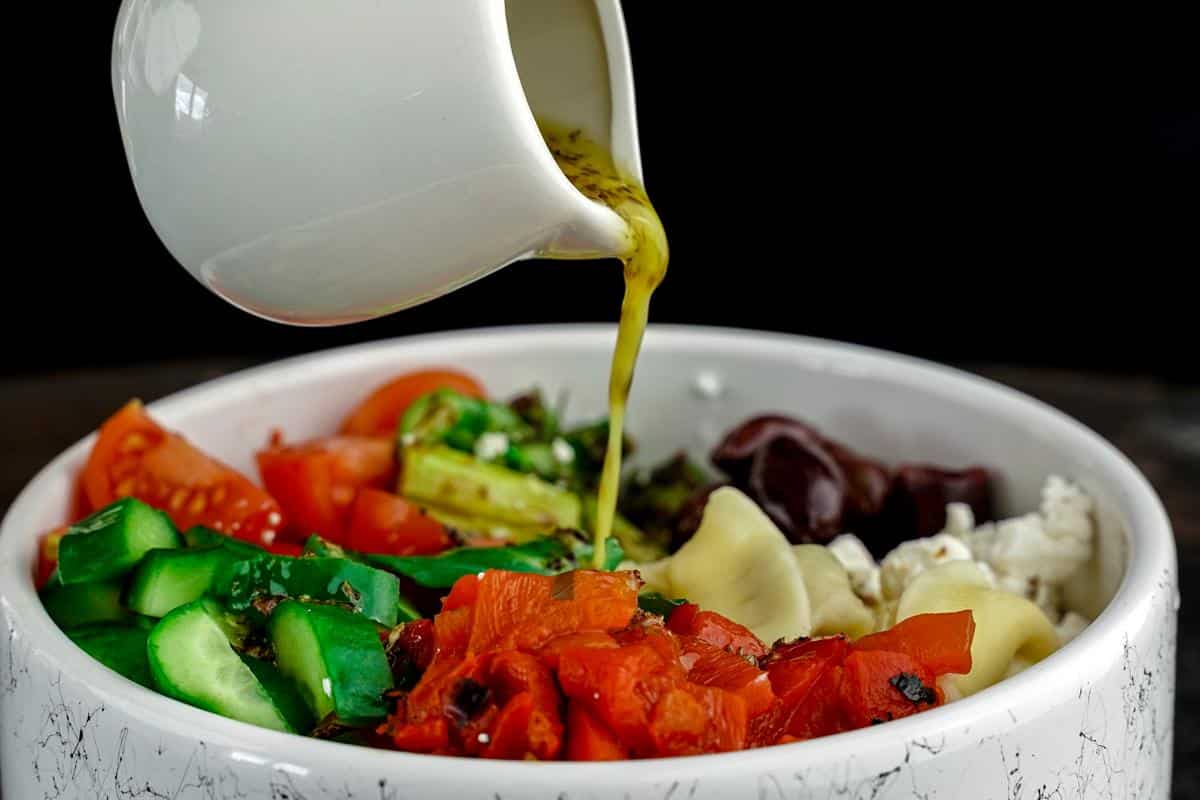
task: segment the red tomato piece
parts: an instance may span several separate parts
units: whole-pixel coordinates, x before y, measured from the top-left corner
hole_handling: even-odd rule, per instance
[[[456,660],[465,657],[472,629],[475,611],[474,606],[464,606],[448,610],[444,610],[435,617],[434,626],[435,661]]]
[[[774,692],[782,706],[780,727],[789,734],[802,738],[809,738],[839,731],[842,727],[837,701],[841,675],[841,666],[849,652],[849,644],[843,635],[820,639],[804,640],[778,645],[766,661],[766,669]]]
[[[481,576],[474,574],[469,574],[461,577],[454,583],[449,594],[443,601],[442,606],[443,612],[450,611],[468,606],[473,606],[477,599],[481,582]]]
[[[561,698],[551,671],[534,656],[514,651],[507,651],[493,655],[487,662],[484,681],[501,709],[491,729],[489,746],[483,751],[484,757],[521,759],[530,756],[542,760],[557,758],[562,749],[564,729],[560,710]]]
[[[275,441],[268,448],[257,453],[256,457],[265,487],[279,502],[288,518],[287,532],[293,538],[302,540],[315,532],[339,544],[344,542],[351,504],[361,487],[385,489],[394,483],[396,471],[394,445],[390,439],[358,436],[336,436],[290,445]]]
[[[685,674],[681,662],[681,650],[678,636],[673,635],[651,618],[642,618],[638,623],[613,633],[613,638],[619,645],[644,644],[656,651],[665,665],[669,665],[672,672],[681,676]]]
[[[667,622],[667,628],[675,634],[693,636],[701,639],[719,648],[728,650],[737,654],[751,656],[758,658],[766,655],[768,649],[758,637],[747,628],[715,612],[699,610],[698,606],[688,603],[674,610]]]
[[[557,670],[561,653],[567,649],[576,647],[615,648],[619,646],[611,634],[598,631],[586,631],[588,632],[568,633],[550,640],[538,650],[538,656],[551,670]]]
[[[653,756],[658,751],[650,731],[650,716],[654,705],[665,692],[680,685],[682,672],[678,665],[673,666],[680,676],[671,675],[672,665],[667,664],[653,647],[643,643],[611,649],[580,647],[564,649],[560,654],[557,674],[561,688],[570,701],[579,704],[611,730],[624,747],[634,756]]]
[[[200,524],[258,544],[272,543],[284,522],[280,506],[269,494],[256,486],[240,473],[197,449],[182,437],[165,430],[146,414],[140,402],[134,399],[103,424],[84,470],[83,481],[89,504],[94,508],[100,508],[123,496],[132,496],[166,512],[181,530]]]
[[[687,672],[689,680],[696,684],[724,689],[742,698],[746,705],[747,714],[752,718],[769,711],[776,700],[768,674],[742,657],[717,647],[697,637],[681,636],[679,642],[682,654],[680,660]]]
[[[366,553],[398,555],[428,555],[438,553],[451,547],[453,542],[445,526],[425,513],[422,508],[394,494],[370,488],[359,489],[352,507],[345,545],[351,549]]]
[[[650,720],[650,733],[655,745],[655,756],[677,756],[738,750],[745,747],[747,735],[747,714],[744,701],[736,695],[718,688],[686,683],[664,693],[654,705]]]
[[[901,718],[938,705],[941,701],[933,673],[909,655],[879,650],[851,652],[844,662],[844,677],[840,686],[840,700],[845,720],[852,729]]]
[[[374,390],[342,423],[340,433],[348,435],[383,436],[394,439],[399,418],[418,397],[438,389],[449,389],[473,397],[482,398],[487,395],[480,383],[465,373],[447,369],[437,369],[412,372],[401,375]]]
[[[627,759],[629,754],[611,730],[579,703],[569,701],[567,713],[565,757],[569,760],[578,761],[608,761]]]
[[[633,573],[580,570],[552,576],[489,570],[480,579],[468,652],[475,654],[497,649],[514,649],[536,651],[553,638],[568,633],[587,631],[614,631],[626,626],[637,609],[637,593],[640,583]]]
[[[950,673],[967,674],[972,668],[971,649],[975,627],[972,611],[966,610],[958,612],[922,614],[905,619],[889,629],[863,637],[853,644],[853,651],[880,650],[906,654],[937,675]]]
[[[812,739],[849,730],[854,726],[848,724],[843,713],[840,691],[844,676],[843,665],[835,664],[821,674],[808,694],[799,705],[790,707],[783,705],[784,731],[798,739]]]
[[[474,753],[482,750],[478,737],[495,714],[495,705],[490,703],[483,709],[472,709],[470,718],[462,716],[458,703],[462,700],[463,687],[469,683],[482,687],[482,665],[475,659],[442,658],[443,653],[437,652],[433,662],[386,725],[385,734],[391,737],[398,748],[418,752],[461,753],[464,738],[461,734],[464,727],[470,727]],[[488,712],[485,718],[478,711]]]

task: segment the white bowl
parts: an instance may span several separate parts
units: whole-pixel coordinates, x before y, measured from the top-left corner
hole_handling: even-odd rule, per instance
[[[602,764],[489,762],[374,750],[280,734],[224,719],[143,689],[89,659],[62,634],[43,611],[30,578],[38,534],[64,521],[74,477],[86,458],[90,437],[61,454],[24,489],[0,527],[0,605],[8,632],[0,656],[0,773],[6,798],[240,798],[277,800],[439,798],[912,798],[917,797],[1164,798],[1169,795],[1178,596],[1175,551],[1170,524],[1151,486],[1128,460],[1096,434],[1049,407],[997,384],[933,364],[847,345],[783,336],[709,329],[659,327],[648,333],[631,407],[631,429],[650,458],[684,447],[702,455],[723,430],[752,413],[774,410],[800,415],[856,448],[885,459],[987,464],[1002,472],[998,497],[1005,513],[1035,509],[1041,480],[1052,471],[1076,479],[1100,499],[1101,543],[1089,580],[1098,592],[1071,591],[1077,606],[1108,606],[1083,634],[1042,663],[971,698],[885,725],[803,743],[721,755]],[[480,376],[500,396],[538,383],[550,391],[569,390],[574,416],[603,414],[607,365],[614,336],[612,327],[560,326],[479,331],[396,340],[298,358],[213,381],[152,405],[154,415],[222,459],[254,475],[252,453],[278,425],[291,437],[325,434],[373,384],[401,370],[435,364],[458,365]]]

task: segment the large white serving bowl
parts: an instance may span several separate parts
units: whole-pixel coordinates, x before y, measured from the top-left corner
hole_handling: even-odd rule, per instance
[[[39,603],[30,577],[38,534],[62,522],[91,438],[72,446],[33,479],[11,508],[0,529],[0,606],[7,632],[0,647],[0,770],[4,798],[353,800],[541,798],[707,798],[1164,798],[1169,796],[1178,597],[1175,549],[1169,521],[1151,486],[1125,457],[1093,432],[1051,408],[997,384],[934,364],[848,345],[778,335],[699,328],[656,327],[648,334],[631,405],[630,426],[647,460],[684,447],[701,457],[721,432],[750,414],[774,410],[802,416],[857,449],[891,461],[924,460],[955,465],[982,463],[998,470],[1001,508],[1006,514],[1035,509],[1043,477],[1053,472],[1079,481],[1100,499],[1101,539],[1097,559],[1069,594],[1075,607],[1101,615],[1082,635],[1042,663],[973,697],[899,721],[814,741],[722,755],[600,764],[489,762],[374,750],[275,733],[218,717],[143,689],[92,661],[55,627]],[[252,454],[278,425],[291,439],[324,434],[376,383],[404,369],[449,364],[474,372],[500,397],[539,383],[553,396],[567,390],[576,418],[602,414],[614,329],[592,325],[486,330],[394,340],[298,358],[218,379],[152,405],[152,414],[208,451],[253,475]]]

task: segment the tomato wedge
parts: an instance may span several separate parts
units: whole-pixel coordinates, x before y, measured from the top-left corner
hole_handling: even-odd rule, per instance
[[[358,493],[352,507],[345,545],[351,549],[366,553],[401,555],[428,555],[438,553],[452,546],[453,542],[445,526],[425,513],[422,508],[394,494],[364,487]]]
[[[359,490],[364,487],[383,489],[395,481],[394,445],[391,439],[359,436],[334,436],[288,445],[276,440],[268,448],[257,453],[256,457],[264,485],[280,504],[288,520],[286,531],[289,538],[302,540],[314,532],[339,544],[344,543],[352,504]]]
[[[83,475],[84,488],[91,508],[100,508],[123,496],[132,496],[166,512],[181,530],[197,525],[203,525],[258,544],[270,544],[284,522],[279,503],[237,471],[197,449],[184,438],[161,427],[147,414],[139,401],[133,400],[106,421],[90,454]]]
[[[339,431],[345,435],[385,436],[394,438],[399,417],[418,397],[438,389],[449,389],[473,397],[482,398],[486,396],[485,390],[477,380],[465,373],[448,369],[434,369],[405,373],[380,386],[346,417]]]

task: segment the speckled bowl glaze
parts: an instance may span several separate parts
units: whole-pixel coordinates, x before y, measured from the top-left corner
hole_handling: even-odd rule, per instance
[[[1052,471],[1077,480],[1100,500],[1101,546],[1085,580],[1068,592],[1077,608],[1103,612],[1084,633],[1046,661],[991,689],[951,705],[877,727],[803,743],[714,756],[601,764],[494,763],[373,750],[279,734],[220,718],[143,689],[87,658],[54,626],[39,603],[30,577],[37,535],[64,520],[73,479],[85,459],[91,439],[71,447],[36,476],[13,505],[0,530],[0,609],[7,630],[0,645],[0,774],[5,799],[350,800],[545,798],[695,798],[1164,798],[1169,796],[1178,593],[1175,551],[1168,519],[1147,480],[1117,450],[1086,428],[1045,405],[988,381],[932,364],[846,345],[784,336],[695,328],[659,327],[649,332],[632,401],[631,427],[648,459],[685,447],[701,455],[722,430],[751,413],[772,410],[801,415],[855,447],[887,459],[989,464],[1002,473],[998,494],[1005,513],[1036,508],[1039,484]],[[458,365],[479,375],[498,396],[539,383],[553,394],[568,389],[575,416],[603,413],[607,364],[614,336],[612,327],[566,326],[480,331],[397,340],[299,358],[220,379],[154,404],[154,415],[237,467],[253,474],[252,453],[278,425],[292,438],[327,433],[372,384],[404,369],[437,364]]]

